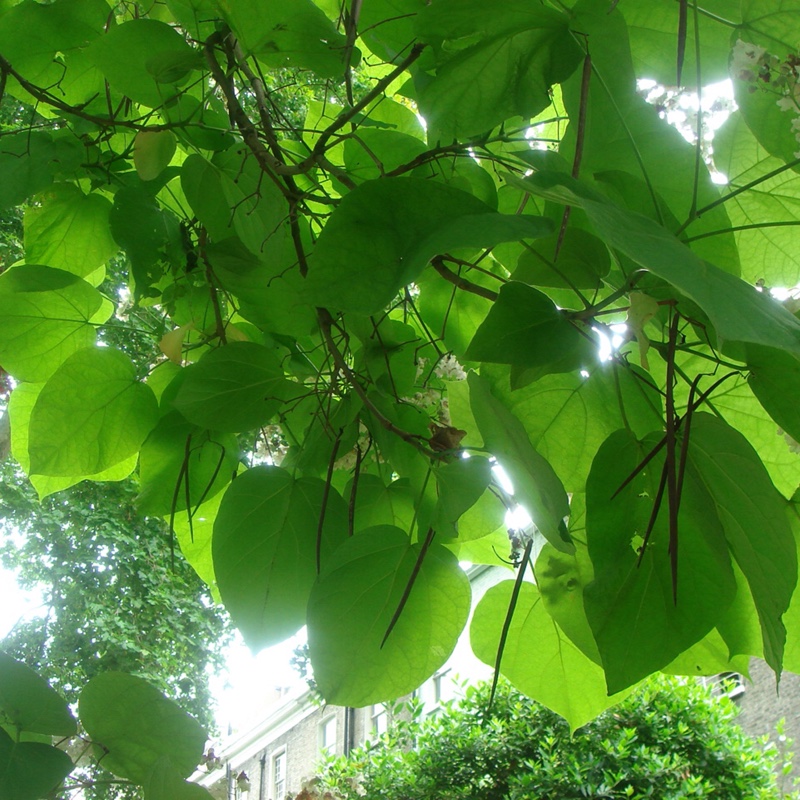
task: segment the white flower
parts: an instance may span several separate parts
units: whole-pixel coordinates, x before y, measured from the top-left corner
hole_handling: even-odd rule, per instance
[[[434,374],[438,377],[447,380],[462,380],[466,379],[466,373],[461,366],[455,356],[449,354],[439,361],[434,370]]]
[[[766,50],[754,44],[738,39],[732,50],[731,63],[731,71],[733,75],[744,81],[754,81],[757,75],[759,63],[765,54]]]
[[[788,111],[792,110],[796,108],[795,102],[791,96],[786,95],[786,96],[780,98],[777,102],[778,107],[783,111]]]

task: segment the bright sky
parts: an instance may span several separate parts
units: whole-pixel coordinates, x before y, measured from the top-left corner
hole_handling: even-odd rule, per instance
[[[0,568],[0,640],[7,636],[14,626],[20,619],[33,617],[43,612],[41,595],[35,592],[26,592],[18,586],[14,573]]]

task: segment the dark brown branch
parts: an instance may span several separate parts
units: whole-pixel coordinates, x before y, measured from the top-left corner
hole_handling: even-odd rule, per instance
[[[369,398],[366,392],[349,366],[334,340],[332,333],[333,320],[328,310],[323,308],[317,308],[317,314],[321,332],[327,348],[333,358],[334,363],[351,386],[367,409],[383,428],[396,435],[416,449],[428,458],[437,459],[442,458],[442,454],[433,451],[421,444],[423,437],[408,432],[398,427],[381,412]]]
[[[432,259],[431,263],[437,273],[458,288],[480,296],[491,301],[497,301],[499,296],[497,292],[474,283],[451,271],[444,263],[443,257],[437,256]]]

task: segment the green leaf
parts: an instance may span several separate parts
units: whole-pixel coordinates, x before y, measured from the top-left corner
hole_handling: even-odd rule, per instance
[[[57,156],[52,137],[43,131],[27,131],[3,137],[0,141],[0,171],[4,177],[0,188],[0,209],[7,209],[21,204],[32,195],[47,188],[53,182],[53,173],[52,160]]]
[[[439,534],[446,536],[457,535],[456,526],[461,516],[476,504],[484,493],[492,480],[491,464],[486,458],[474,456],[468,459],[460,459],[444,465],[434,471],[439,496],[434,521],[434,527]]]
[[[511,391],[505,369],[486,376],[492,378],[492,390],[521,422],[532,444],[541,455],[549,461],[569,493],[583,491],[592,460],[603,441],[612,433],[628,423],[636,433],[642,436],[661,423],[661,400],[651,378],[638,369],[610,363],[600,365],[591,370],[588,377],[578,374],[549,375],[527,386]]]
[[[150,287],[158,281],[168,263],[185,265],[185,257],[178,220],[172,213],[163,209],[143,188],[125,187],[116,192],[110,218],[112,234],[119,245],[124,248],[131,262],[137,296],[147,296],[152,293]]]
[[[558,173],[539,172],[519,182],[532,192],[562,203],[582,207],[599,234],[610,245],[646,269],[670,283],[705,312],[714,326],[721,345],[728,343],[756,344],[784,349],[800,358],[800,322],[768,296],[730,274],[700,259],[662,227],[644,216],[619,208],[580,182]]]
[[[144,800],[212,800],[213,797],[208,790],[198,785],[184,781],[169,759],[165,757],[156,764],[144,785]]]
[[[347,508],[335,489],[327,490],[323,481],[316,478],[294,479],[289,472],[278,467],[256,467],[245,472],[234,481],[224,495],[214,524],[213,553],[214,569],[222,599],[249,647],[254,650],[279,642],[296,632],[304,623],[307,602],[320,565],[324,566],[335,547],[345,539],[347,530]]]
[[[639,443],[631,433],[622,429],[609,437],[596,455],[587,483],[587,511],[586,536],[595,579],[584,590],[585,609],[604,665],[609,692],[620,691],[663,667],[710,632],[737,591],[724,533],[713,498],[695,473],[687,468],[678,517],[677,603],[673,596],[667,517],[668,505],[666,494],[647,545],[641,553],[664,461],[662,452],[617,495],[618,488],[661,437],[655,433]]]
[[[412,178],[395,178],[367,182],[350,192],[336,209],[321,234],[311,260],[308,279],[308,297],[316,304],[341,310],[364,314],[376,313],[389,304],[400,289],[415,279],[433,255],[460,247],[485,247],[502,242],[545,235],[550,231],[551,221],[538,217],[499,215],[471,195],[436,182]],[[381,271],[375,271],[374,264],[382,264]]]
[[[543,535],[560,550],[569,551],[572,547],[563,521],[569,512],[567,496],[561,483],[550,465],[533,447],[521,423],[507,407],[492,394],[486,381],[473,373],[468,376],[472,412],[486,447],[508,474],[514,487],[514,498],[524,506]]]
[[[436,77],[431,81],[420,82],[419,105],[428,124],[431,142],[449,143],[452,139],[485,133],[511,116],[533,117],[550,104],[549,90],[552,85],[567,78],[579,64],[583,53],[569,30],[569,17],[552,9],[518,0],[505,1],[501,7],[489,6],[479,0],[441,0],[429,5],[418,15],[416,28],[419,38],[435,45],[437,65]]]
[[[634,65],[638,77],[652,79],[665,86],[676,85],[679,14],[671,0],[629,0],[623,9],[629,32]],[[700,18],[699,33],[699,65],[697,61],[695,45],[696,37],[694,12],[687,13],[686,43],[681,84],[694,88],[698,67],[701,71],[703,87],[727,79],[732,25],[740,21],[739,7],[724,0],[704,0],[702,8],[704,12]]]
[[[106,321],[113,310],[96,289],[72,274],[42,266],[23,265],[3,273],[0,277],[0,314],[4,322],[0,329],[0,361],[5,369],[19,381],[44,381],[73,353],[94,344],[96,337],[95,323]]]
[[[40,203],[25,210],[25,256],[28,263],[46,265],[84,277],[103,265],[115,254],[118,248],[110,232],[109,215],[112,205],[108,199],[96,193],[86,195],[74,184],[58,183],[40,196]]]
[[[76,733],[76,724],[66,702],[33,670],[0,651],[0,711],[5,719],[19,732],[24,731],[66,737]]]
[[[177,412],[170,412],[161,419],[142,446],[140,456],[140,492],[136,502],[142,513],[154,515],[168,515],[172,510],[180,511],[198,506],[201,502],[218,494],[230,482],[239,462],[239,447],[235,436],[221,434],[199,428],[189,423]]]
[[[43,387],[32,410],[29,433],[29,450],[32,473],[57,477],[88,476],[103,471],[136,453],[158,418],[157,402],[151,389],[137,379],[135,368],[126,355],[110,348],[86,348],[73,354],[60,366]]]
[[[517,267],[512,276],[514,280],[541,286],[561,288],[596,289],[600,287],[602,278],[609,272],[611,264],[608,250],[601,240],[585,230],[570,225],[562,238],[557,234],[537,240],[524,250],[517,263]],[[554,256],[558,241],[562,241],[556,260]]]
[[[175,136],[170,130],[154,131],[140,130],[134,140],[134,149],[133,154],[135,167],[138,175],[144,181],[155,180],[169,164],[176,149],[176,141]]]
[[[233,342],[209,352],[196,364],[187,367],[174,402],[175,407],[191,422],[201,427],[226,432],[242,432],[255,429],[267,423],[276,413],[286,395],[288,384],[278,359],[267,347],[250,342]]]
[[[800,364],[786,353],[753,347],[748,349],[748,365],[750,372],[748,383],[754,395],[776,423],[796,441],[800,441],[800,409],[796,400],[800,393]]]
[[[367,529],[349,539],[334,553],[312,591],[308,607],[308,630],[309,650],[317,684],[326,701],[340,705],[362,706],[397,698],[409,693],[447,661],[467,620],[470,604],[470,586],[454,555],[437,544],[431,545],[424,557],[402,612],[387,638],[383,640],[420,556],[420,544],[412,545],[407,534],[391,525]]]
[[[572,372],[591,365],[597,361],[598,346],[588,328],[572,322],[545,294],[523,283],[510,281],[501,288],[499,297],[468,347],[465,357],[470,360],[508,364],[535,370],[537,377],[553,373]]]
[[[781,617],[788,608],[797,580],[797,555],[795,542],[787,520],[783,499],[775,489],[763,465],[746,438],[716,417],[708,414],[696,414],[691,427],[690,459],[709,495],[723,528],[732,553],[748,582],[758,613],[764,640],[764,658],[776,672],[780,673],[786,633]]]
[[[138,453],[104,471],[91,475],[67,477],[51,477],[39,475],[30,475],[30,460],[28,447],[30,418],[33,409],[44,384],[20,383],[12,392],[8,407],[11,429],[11,451],[14,458],[29,476],[40,500],[56,492],[74,485],[85,479],[97,481],[115,481],[122,480],[129,476],[136,467],[138,460]]]
[[[770,155],[759,143],[739,112],[734,112],[716,134],[714,140],[714,161],[718,169],[728,177],[732,195],[725,204],[732,226],[748,226],[734,234],[741,258],[743,278],[753,283],[761,280],[769,287],[791,287],[796,283],[800,265],[800,176],[792,170],[786,169],[766,179],[767,175],[785,166],[780,159]],[[755,182],[748,190],[734,195],[734,189]],[[714,242],[720,237],[712,236],[709,241]]]
[[[0,17],[0,51],[19,73],[37,86],[57,87],[58,96],[67,102],[77,104],[88,100],[94,92],[102,90],[102,76],[92,66],[84,52],[86,45],[102,34],[108,19],[108,5],[102,0],[61,0],[57,3],[47,4],[27,0],[14,6]],[[16,80],[10,77],[9,84],[13,94],[25,102],[31,97],[17,85]]]
[[[103,748],[102,766],[119,776],[140,783],[145,783],[156,765],[166,756],[180,778],[188,777],[201,759],[207,734],[199,724],[176,704],[143,679],[119,672],[105,672],[91,679],[80,694],[79,711],[81,722],[94,743]]]
[[[500,671],[515,688],[564,717],[573,731],[623,699],[630,690],[607,696],[603,669],[586,657],[564,634],[546,610],[536,586],[523,582],[503,650]],[[515,581],[507,580],[490,588],[476,607],[470,627],[471,644],[476,657],[493,667],[496,660],[501,631],[509,606]]]
[[[0,730],[0,795],[5,800],[36,800],[49,795],[60,787],[62,782],[73,769],[73,764],[69,756],[61,750],[46,744],[31,742],[15,742],[4,730]]]
[[[354,511],[353,529],[355,533],[367,528],[382,525],[392,525],[410,532],[414,521],[414,499],[408,479],[403,478],[393,481],[387,486],[379,476],[361,472],[358,478]],[[350,498],[354,488],[350,480],[343,494],[345,498]]]
[[[179,511],[172,517],[167,517],[166,522],[172,521],[173,529],[183,555],[198,575],[208,586],[216,602],[222,603],[214,571],[212,550],[213,528],[223,495],[220,493],[191,511],[191,520],[188,511]]]
[[[323,78],[341,78],[345,70],[346,38],[311,0],[288,0],[282,3],[265,4],[255,0],[219,0],[219,5],[246,52],[255,54],[261,63],[270,68],[297,67],[313,70]]]
[[[93,62],[102,72],[113,89],[135,101],[151,108],[157,108],[176,94],[176,86],[170,85],[182,81],[200,62],[200,57],[174,28],[164,22],[140,17],[110,28],[106,34],[96,39],[89,47],[87,52]]]

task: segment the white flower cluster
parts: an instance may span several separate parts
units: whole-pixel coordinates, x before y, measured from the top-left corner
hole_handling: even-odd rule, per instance
[[[467,376],[466,373],[454,355],[448,354],[439,361],[434,370],[434,374],[438,377],[445,380],[457,380],[455,381],[465,380]]]
[[[375,447],[371,447],[371,436],[368,430],[360,420],[359,422],[359,434],[357,442],[354,448],[334,462],[334,470],[342,470],[349,471],[355,468],[358,458],[358,450],[362,455],[362,461],[366,460],[374,462],[384,460],[377,456]]]
[[[794,115],[791,124],[795,138],[800,145],[800,55],[792,53],[783,60],[769,53],[762,47],[738,39],[734,46],[731,58],[731,74],[740,80],[751,84],[750,91],[755,91],[759,88],[778,94],[777,104],[782,111],[791,111]],[[800,158],[800,149],[793,153],[795,158]]]

